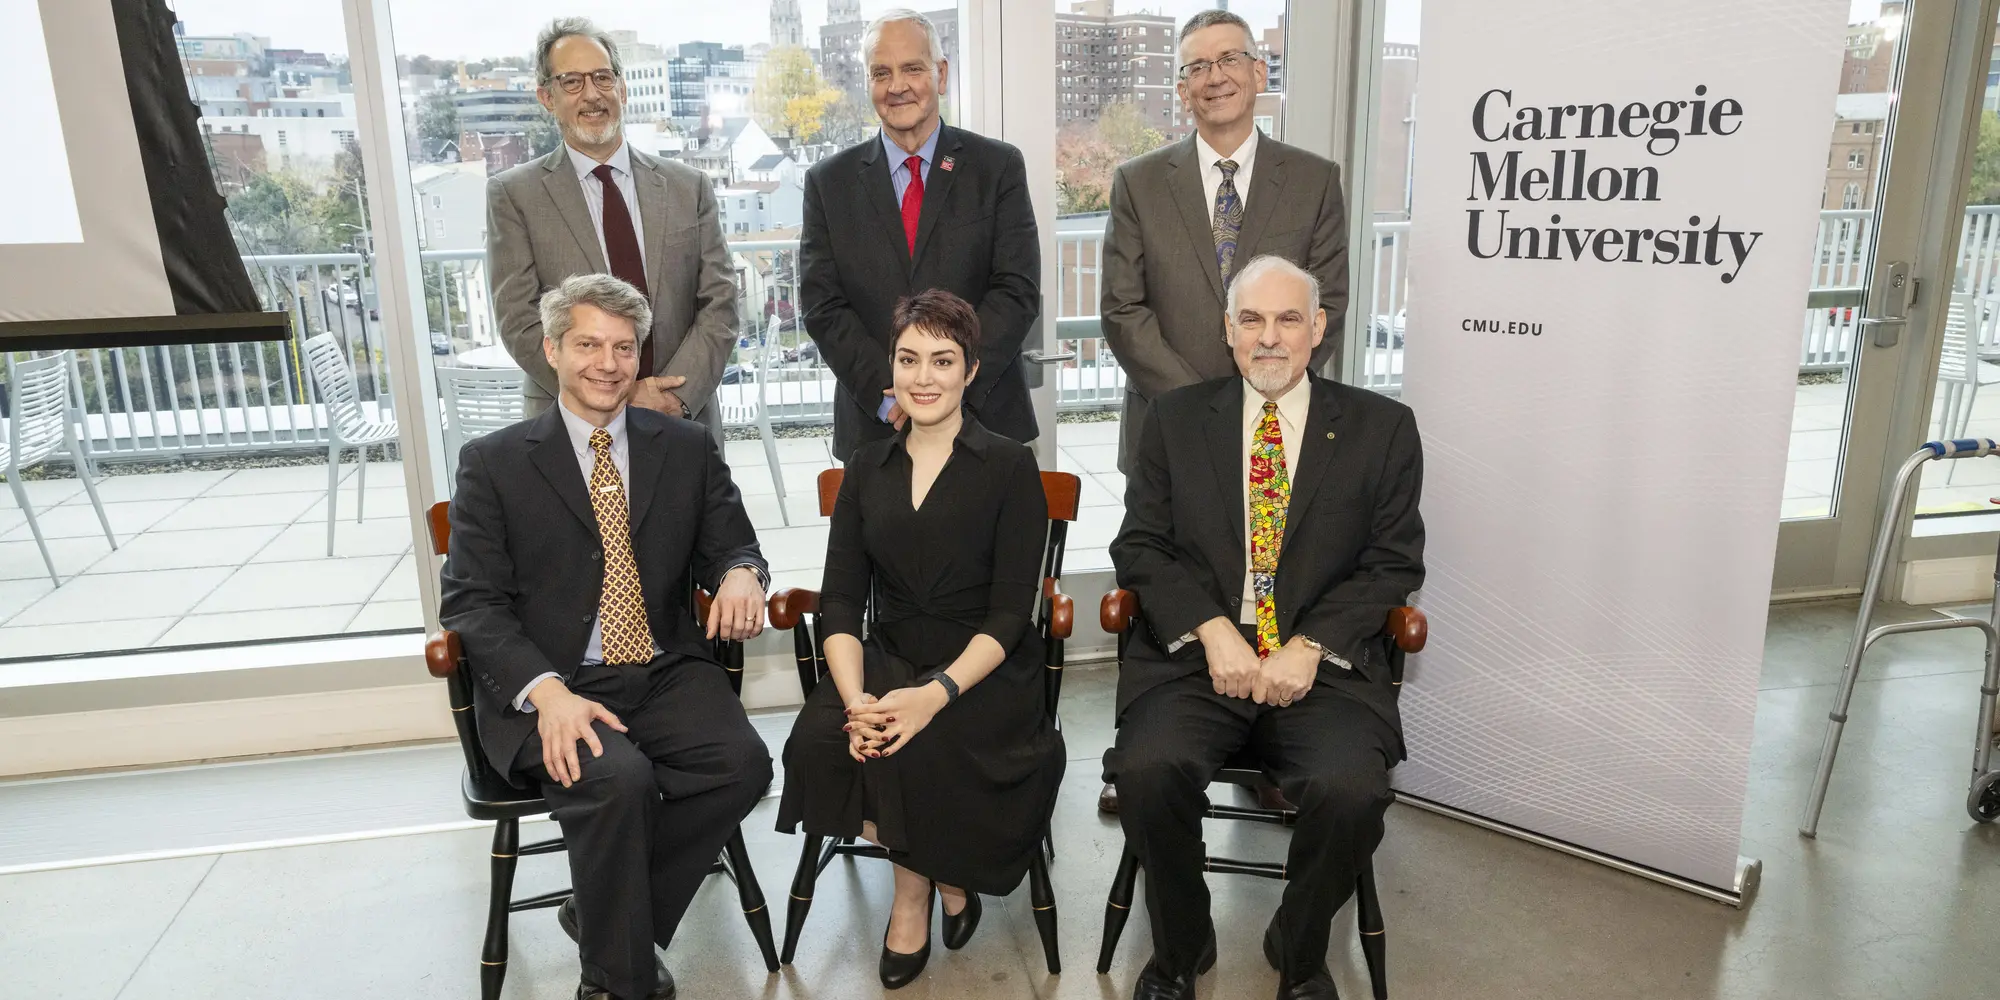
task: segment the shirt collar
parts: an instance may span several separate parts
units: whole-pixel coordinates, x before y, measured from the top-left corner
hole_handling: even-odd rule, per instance
[[[1195,138],[1200,165],[1204,171],[1215,169],[1216,162],[1221,159],[1232,159],[1238,164],[1238,174],[1250,169],[1258,147],[1261,130],[1253,126],[1252,131],[1233,153],[1225,156],[1217,151],[1197,132]]]
[[[566,144],[565,149],[579,180],[588,179],[599,164],[589,156]],[[631,165],[629,145],[621,140],[618,147],[605,163],[613,168],[615,174],[631,175]]]
[[[589,438],[597,428],[588,421],[572,412],[559,398],[556,405],[574,449],[581,454],[590,452]],[[605,427],[611,436],[614,448],[625,438],[627,410],[622,407]]]
[[[889,138],[885,130],[880,130],[880,139],[892,172],[904,165],[910,153],[906,152]],[[933,165],[935,160],[935,152],[944,126],[941,119],[932,130],[930,135],[914,155],[921,157],[925,166]]]
[[[954,440],[954,452],[963,449],[984,461],[993,435],[969,413],[963,411],[961,426]],[[889,458],[899,450],[906,451],[906,441],[915,423],[906,421],[902,430],[898,431],[894,438],[894,445],[883,452],[880,464],[886,464]]]
[[[1312,377],[1307,373],[1277,400],[1281,421],[1293,428],[1303,427],[1310,407]],[[1251,427],[1260,416],[1265,398],[1244,379],[1243,384],[1245,425]]]

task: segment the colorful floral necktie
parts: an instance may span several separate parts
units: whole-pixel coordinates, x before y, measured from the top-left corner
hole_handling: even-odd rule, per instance
[[[603,548],[605,573],[600,597],[599,616],[604,663],[611,665],[645,664],[651,659],[653,647],[640,580],[631,546],[628,503],[622,481],[610,452],[612,437],[606,429],[593,429],[588,442],[596,456],[588,486]]]
[[[1274,597],[1275,579],[1286,526],[1286,517],[1290,494],[1290,483],[1285,463],[1283,442],[1274,401],[1266,401],[1251,447],[1248,492],[1248,508],[1250,516],[1250,559],[1256,606],[1257,651],[1260,657],[1267,656],[1280,646]]]

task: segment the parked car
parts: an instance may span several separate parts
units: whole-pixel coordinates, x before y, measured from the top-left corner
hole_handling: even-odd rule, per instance
[[[795,362],[818,363],[820,355],[817,343],[809,340],[803,343],[798,347],[785,350],[783,357],[786,362],[791,363]]]
[[[1371,346],[1378,348],[1392,348],[1399,349],[1404,346],[1404,335],[1406,311],[1400,309],[1395,316],[1376,315],[1371,318],[1370,338]]]
[[[738,364],[731,364],[723,370],[720,385],[736,385],[756,382],[756,372],[753,366]]]

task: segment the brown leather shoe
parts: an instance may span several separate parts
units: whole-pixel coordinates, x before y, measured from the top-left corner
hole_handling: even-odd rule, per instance
[[[1118,813],[1119,807],[1117,792],[1115,785],[1110,783],[1105,783],[1098,799],[1098,808],[1100,812],[1114,815]]]

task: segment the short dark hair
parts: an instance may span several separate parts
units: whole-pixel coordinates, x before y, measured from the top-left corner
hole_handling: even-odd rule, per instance
[[[934,288],[900,299],[893,311],[891,353],[893,357],[896,343],[904,331],[914,327],[932,336],[950,340],[961,348],[968,365],[978,361],[981,338],[980,323],[975,310],[967,301],[948,291]]]
[[[1208,27],[1219,25],[1233,25],[1241,29],[1252,46],[1251,54],[1256,55],[1255,49],[1256,39],[1248,22],[1241,16],[1227,10],[1217,9],[1210,9],[1198,13],[1189,18],[1180,31],[1177,41],[1182,43],[1193,33]]]

